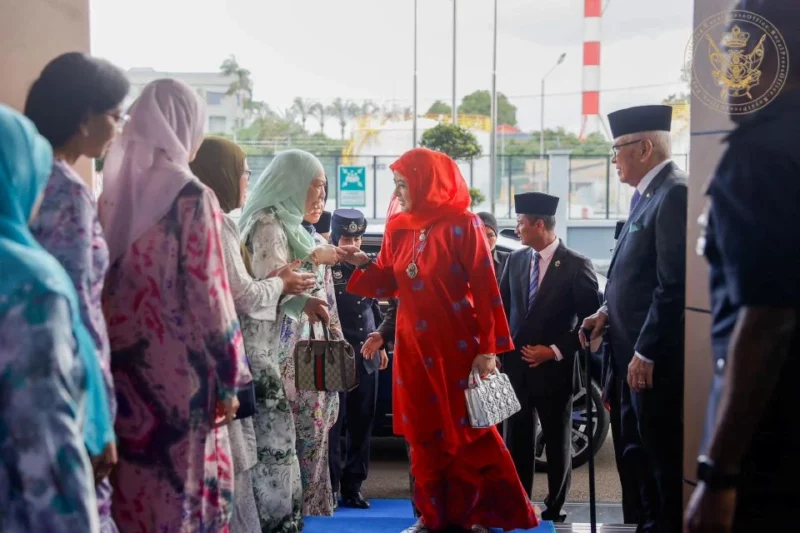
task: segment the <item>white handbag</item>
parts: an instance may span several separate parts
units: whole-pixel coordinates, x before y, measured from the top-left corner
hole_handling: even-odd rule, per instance
[[[495,369],[486,379],[481,379],[480,375],[477,370],[473,369],[470,376],[468,387],[465,391],[467,406],[471,425],[475,428],[488,428],[496,425],[520,411],[521,405],[513,389],[508,376]]]

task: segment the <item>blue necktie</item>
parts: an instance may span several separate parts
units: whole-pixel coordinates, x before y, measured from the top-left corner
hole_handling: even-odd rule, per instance
[[[641,196],[640,192],[636,189],[631,199],[629,211],[629,214],[632,213],[635,207],[639,201],[641,197]]]
[[[539,276],[539,263],[540,255],[538,252],[534,252],[534,260],[530,279],[529,288],[529,308],[532,307],[534,300],[538,290]]]

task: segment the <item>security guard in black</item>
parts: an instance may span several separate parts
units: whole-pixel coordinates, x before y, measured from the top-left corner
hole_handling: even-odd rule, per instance
[[[377,300],[358,296],[347,292],[347,286],[355,267],[344,262],[331,267],[339,315],[345,339],[354,347],[360,376],[359,386],[355,390],[340,394],[339,416],[329,435],[330,468],[332,485],[336,496],[340,489],[342,506],[368,509],[369,503],[361,495],[361,486],[368,474],[371,435],[375,418],[379,371],[385,354],[379,353],[369,360],[362,357],[361,350],[370,334],[375,332],[382,319]],[[360,238],[366,230],[367,224],[362,212],[352,209],[341,209],[334,212],[331,225],[331,243],[338,246],[343,237],[351,240]],[[341,436],[346,436],[344,455],[341,449]]]

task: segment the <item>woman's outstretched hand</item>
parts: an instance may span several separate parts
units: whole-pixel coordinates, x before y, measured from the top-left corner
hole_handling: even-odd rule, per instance
[[[475,357],[472,367],[477,370],[482,378],[486,378],[490,374],[497,368],[496,356],[493,354],[483,354]]]
[[[331,266],[341,261],[346,257],[346,253],[341,248],[328,244],[315,247],[311,254],[311,257],[316,264],[322,264]]]
[[[298,295],[313,289],[316,283],[316,276],[312,273],[295,272],[302,265],[301,261],[297,260],[275,270],[268,275],[267,278],[278,277],[282,279],[284,283],[283,295]]]
[[[356,266],[362,266],[370,262],[370,260],[366,253],[356,246],[350,245],[346,246],[342,246],[341,250],[346,254],[341,260]]]

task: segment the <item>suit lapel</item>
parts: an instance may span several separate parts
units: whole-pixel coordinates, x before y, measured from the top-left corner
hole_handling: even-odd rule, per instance
[[[566,252],[566,247],[561,241],[552,257],[546,272],[539,286],[533,307],[538,307],[540,303],[545,300],[546,295],[550,292],[557,286],[561,271],[564,269],[561,263]],[[529,307],[527,315],[530,315],[533,309]]]
[[[645,210],[655,191],[663,182],[666,178],[673,170],[674,162],[669,162],[656,176],[651,182],[629,216],[621,231],[612,255],[608,271],[610,275],[619,250],[624,240],[628,235],[630,227]]]

